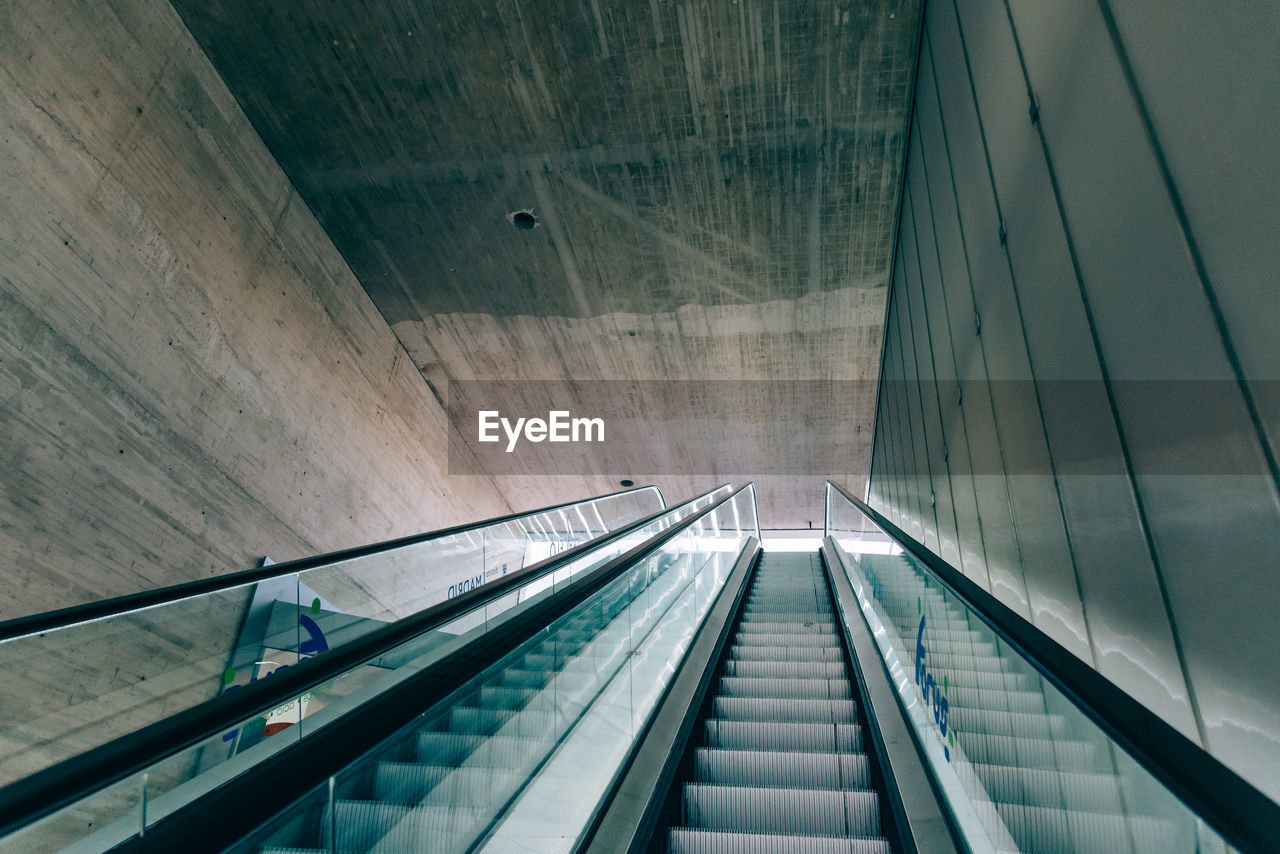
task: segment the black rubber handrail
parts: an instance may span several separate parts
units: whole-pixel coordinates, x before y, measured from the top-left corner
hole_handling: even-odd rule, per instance
[[[639,854],[648,849],[694,730],[702,715],[705,698],[716,673],[716,667],[729,643],[750,581],[754,577],[762,555],[759,540],[752,538],[737,559],[717,597],[698,627],[646,721],[635,736],[633,745],[572,851],[584,854]]]
[[[665,508],[616,531],[566,551],[361,636],[267,678],[203,702],[41,770],[0,789],[0,838],[128,777],[141,772],[187,748],[233,728],[257,714],[279,706],[353,668],[509,593],[513,589],[539,578],[684,507],[703,500],[728,486],[723,484],[674,508]],[[736,491],[675,524],[697,518],[736,495]]]
[[[828,484],[915,558],[936,582],[943,586],[1070,700],[1087,717],[1231,845],[1244,854],[1273,854],[1280,849],[1280,805],[1019,615],[843,487],[828,480]],[[829,518],[824,526],[829,535]]]
[[[118,848],[123,852],[170,852],[199,839],[201,850],[224,850],[236,842],[306,794],[328,777],[335,775],[443,699],[451,695],[479,673],[585,601],[636,564],[657,552],[661,547],[754,486],[747,484],[652,536],[625,553],[588,572],[568,588],[531,606],[497,631],[490,632],[433,663],[315,732],[170,814]]]
[[[75,624],[104,618],[235,587],[310,570],[329,564],[356,559],[526,517],[554,512],[591,501],[608,499],[651,489],[657,491],[663,510],[667,509],[665,498],[657,486],[641,486],[595,497],[507,515],[368,545],[178,584],[20,617],[0,622],[0,642],[27,635],[64,628]]]

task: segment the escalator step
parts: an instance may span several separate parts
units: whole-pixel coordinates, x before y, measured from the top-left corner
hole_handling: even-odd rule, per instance
[[[817,613],[821,610],[819,594],[815,586],[807,584],[807,589],[802,592],[795,592],[788,590],[780,590],[773,592],[765,590],[752,592],[747,598],[748,605],[763,606],[770,610],[787,610],[811,612]]]
[[[930,636],[927,645],[927,650],[930,656],[936,654],[954,656],[960,658],[970,658],[985,659],[997,657],[995,645],[991,643],[961,641],[963,642],[943,641]],[[915,648],[912,642],[910,650],[914,653]]]
[[[694,777],[697,782],[735,786],[831,789],[870,789],[871,785],[868,760],[865,755],[826,753],[809,753],[699,748],[694,753]]]
[[[474,751],[485,742],[485,738],[480,735],[452,732],[432,732],[418,733],[417,755],[421,760],[434,762],[440,764],[457,764]]]
[[[962,671],[966,670],[989,674],[1012,673],[1015,665],[1008,660],[997,656],[974,656],[948,653],[929,649],[927,658],[930,669],[941,672]],[[915,657],[914,643],[908,651],[910,657]]]
[[[1178,849],[1180,839],[1179,828],[1175,823],[1147,817],[1124,817],[1120,815],[998,803],[997,808],[1010,834],[1023,850],[1031,850],[1045,854],[1110,854],[1121,851],[1133,851],[1137,854],[1161,854]]]
[[[989,795],[995,802],[1051,805],[1055,804],[1067,809],[1100,812],[1110,811],[1122,802],[1122,789],[1119,781],[1113,774],[976,764],[973,769]]]
[[[413,807],[368,801],[344,801],[337,801],[334,821],[337,832],[337,848],[342,849],[368,851],[376,846],[378,851],[402,851],[444,849],[452,847],[451,843],[466,834],[481,815],[480,810],[464,807],[423,806]]]
[[[878,796],[874,791],[847,791],[812,789],[742,787],[691,783],[684,787],[682,807],[686,826],[714,830],[732,830],[751,833],[770,833],[824,836],[878,836],[881,832]]]
[[[1066,719],[1062,715],[1052,714],[1033,714],[1010,712],[997,709],[977,709],[951,703],[949,709],[950,726],[958,732],[990,732],[1013,736],[1019,738],[1048,740],[1069,738],[1069,730]]]
[[[964,731],[957,728],[953,730],[959,745],[970,762],[994,765],[1015,766],[1030,768],[1055,768],[1077,771],[1092,771],[1099,770],[1095,744],[1072,740],[1051,741],[1040,739],[1019,738],[1007,735]]]
[[[781,634],[747,633],[739,632],[735,639],[735,644],[741,646],[780,646],[784,647],[803,646],[832,647],[837,646],[839,642],[837,637],[833,631],[824,633],[814,631],[809,633]]]
[[[505,709],[519,709],[524,707],[537,692],[532,689],[507,687],[495,685],[485,685],[480,688],[478,699],[478,705],[486,708]]]
[[[837,661],[815,662],[726,660],[723,672],[724,677],[761,678],[819,678],[830,679],[847,677],[843,663]]]
[[[417,735],[417,757],[420,762],[439,765],[455,766],[465,762],[472,765],[506,765],[522,756],[535,755],[545,751],[551,742],[552,733],[543,733],[536,737],[496,736],[488,737],[478,734],[451,732],[422,732]]]
[[[843,662],[843,652],[837,647],[790,647],[746,646],[736,644],[730,647],[729,654],[730,660],[765,661],[830,661]]]
[[[836,630],[834,624],[828,620],[796,621],[773,621],[744,619],[738,626],[738,633],[775,633],[790,634],[810,632],[821,632],[831,634]]]
[[[712,714],[716,717],[744,720],[794,722],[807,722],[856,723],[856,706],[853,700],[748,698],[716,696],[712,702]]]
[[[820,601],[822,579],[815,574],[805,573],[791,576],[775,576],[767,575],[758,579],[748,595],[760,598],[767,597],[774,601],[798,600],[807,602]]]
[[[518,767],[518,763],[507,763],[508,767],[476,766],[453,767],[447,766],[383,762],[375,768],[373,798],[383,802],[410,805],[418,803],[447,804],[469,804],[498,791],[510,791],[517,783],[520,773],[526,769]]]
[[[807,622],[828,616],[828,612],[814,596],[804,599],[793,599],[787,600],[763,596],[748,600],[743,613],[749,615],[753,621],[772,622]]]
[[[941,643],[990,642],[990,634],[972,628],[961,614],[949,610],[944,613],[928,614],[927,629],[930,637]],[[919,615],[914,613],[916,608],[912,605],[910,616],[901,616],[895,621],[895,625],[904,630],[904,635],[914,638],[918,625]]]
[[[550,679],[553,673],[543,670],[526,670],[513,668],[502,671],[498,677],[502,684],[509,687],[537,689],[543,687]]]
[[[1031,680],[1023,674],[1013,673],[980,672],[969,670],[949,670],[947,674],[950,685],[988,691],[1027,691]]]
[[[852,695],[849,681],[845,678],[822,679],[812,678],[758,678],[725,676],[717,684],[718,696],[735,697],[825,699],[850,699]]]
[[[539,703],[546,703],[548,697],[578,696],[590,689],[595,675],[585,670],[563,670],[545,674],[543,684],[529,694],[525,706],[537,707]]]
[[[861,727],[855,723],[797,723],[746,721],[710,717],[704,722],[703,739],[706,746],[729,749],[758,749],[762,750],[843,753],[861,752],[863,748]]]
[[[793,836],[770,834],[756,834],[674,828],[670,831],[667,850],[672,854],[892,854],[887,841],[876,839],[859,839]]]
[[[520,711],[460,706],[452,709],[449,716],[450,728],[456,731],[488,735],[499,733],[509,736],[524,736],[533,737],[554,728],[554,717],[550,712],[539,710],[524,710]]]
[[[520,657],[521,669],[545,673],[555,672],[567,660],[565,656],[546,653],[528,653]]]

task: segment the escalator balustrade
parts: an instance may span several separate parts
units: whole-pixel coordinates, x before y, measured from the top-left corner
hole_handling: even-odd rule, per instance
[[[958,602],[946,600],[935,586],[926,584],[901,556],[863,555],[860,564],[908,651],[908,662],[920,662],[935,674],[945,674],[952,764],[962,777],[971,775],[970,791],[985,791],[991,800],[978,804],[978,816],[996,841],[1006,834],[1005,846],[1025,854],[1161,854],[1179,850],[1179,828],[1172,822],[1136,811],[1139,799],[1116,771],[1111,751],[1077,731],[1071,718],[1051,708],[1040,676],[1025,662],[991,641],[989,633]]]

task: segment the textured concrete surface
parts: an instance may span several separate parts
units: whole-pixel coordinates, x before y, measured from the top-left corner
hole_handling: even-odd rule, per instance
[[[175,4],[265,140],[438,394],[458,379],[862,379],[876,376],[918,4],[909,2],[708,2],[592,3],[440,2],[427,7],[405,0],[352,4],[323,0],[251,4],[179,0]],[[822,413],[853,438],[839,459],[816,456],[808,469],[848,474],[847,483],[860,490],[870,452],[856,425],[869,425],[871,402],[859,399]],[[803,526],[821,507],[821,478],[781,478],[767,490],[766,522]],[[674,495],[692,491],[662,468],[637,459],[632,470],[607,474],[657,482]],[[769,413],[769,435],[803,436],[805,413]],[[665,441],[688,457],[712,450],[693,436],[672,431]],[[534,489],[547,498],[565,497],[551,481],[533,486],[502,478],[507,495]],[[762,413],[742,409],[717,413],[728,423],[754,424]],[[537,227],[518,229],[511,215],[532,210]],[[747,465],[725,478],[756,475]]]
[[[507,512],[510,505],[486,479],[445,477],[445,416],[428,386],[171,7],[163,2],[6,3],[0,11],[0,314],[0,572],[0,619],[249,567],[260,554],[287,559]]]
[[[754,475],[749,439],[735,466],[697,475],[637,457],[621,471],[567,470],[555,477],[450,475],[444,401],[454,379],[573,379],[874,380],[916,17],[884,2],[847,9],[826,4],[665,4],[543,8],[532,18],[513,3],[439,5],[425,21],[410,3],[180,5],[220,70],[165,2],[16,3],[0,12],[0,440],[1,619],[246,568],[262,554],[285,560],[618,488],[619,479],[658,480],[671,501]],[[214,694],[243,601],[231,595],[179,617],[144,616],[0,651],[11,689],[0,704],[2,781]],[[718,411],[716,417],[776,436],[802,436],[817,422],[852,441],[838,456],[816,439],[803,471],[847,472],[853,489],[866,465],[871,402],[865,394],[814,411]],[[761,478],[765,523],[821,526],[821,475]],[[668,431],[674,460],[726,443],[726,435]],[[520,230],[510,215],[531,208],[539,227]]]

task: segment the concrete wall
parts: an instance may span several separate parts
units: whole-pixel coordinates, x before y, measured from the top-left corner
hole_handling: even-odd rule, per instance
[[[435,390],[448,400],[450,382],[470,380],[875,380],[920,0],[873,0],[833,5],[825,0],[633,2],[478,0],[309,0],[248,4],[235,0],[172,1]],[[643,447],[626,459],[568,461],[556,470],[586,479],[605,471],[605,489],[623,479],[659,483],[673,499],[725,481],[759,477],[754,459],[777,460],[772,441],[811,433],[813,409],[790,411],[726,405],[716,414],[746,429],[691,430],[653,420],[651,432],[665,447]],[[760,497],[765,524],[802,526],[820,517],[824,474],[862,484],[868,466],[872,395],[848,396],[822,413],[848,439],[834,454],[824,447],[812,466],[786,466]],[[505,494],[550,496],[546,467],[520,484],[498,474]],[[533,210],[540,227],[520,230],[509,218],[516,210]],[[729,449],[737,459],[710,472],[707,463]],[[568,396],[555,407],[579,410]],[[684,456],[703,465],[671,465]]]
[[[405,352],[167,2],[120,2],[6,3],[0,10],[0,419],[0,619],[250,567],[264,553],[283,560],[508,512],[510,506],[487,479],[447,477],[445,415]]]
[[[1280,240],[1279,166],[1276,161],[1279,17],[1268,3],[1058,3],[1041,0],[935,0],[928,8],[890,304],[870,500],[915,536],[1275,798],[1280,796],[1280,684],[1274,679],[1280,594],[1274,581],[1280,534],[1276,460]]]

